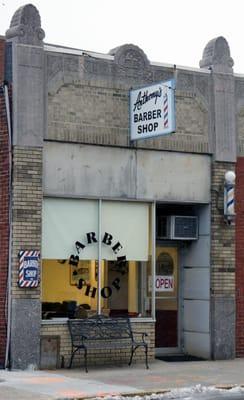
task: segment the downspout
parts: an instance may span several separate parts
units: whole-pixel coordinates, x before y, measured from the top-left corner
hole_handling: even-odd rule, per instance
[[[12,243],[12,144],[11,127],[10,104],[9,98],[8,85],[4,82],[4,92],[6,112],[7,117],[8,135],[8,142],[9,164],[9,223],[9,239],[8,260],[8,264],[7,291],[7,303],[6,307],[7,319],[7,335],[6,342],[5,365],[5,369],[10,367],[9,363],[10,343],[10,337],[11,315],[11,301],[12,303],[11,294],[11,288],[12,284],[11,273],[11,265]]]

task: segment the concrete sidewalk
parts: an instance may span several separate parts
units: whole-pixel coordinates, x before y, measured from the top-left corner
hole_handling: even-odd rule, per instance
[[[76,399],[108,395],[153,393],[175,388],[180,388],[199,385],[200,384],[204,386],[244,386],[244,359],[234,359],[236,360],[218,361],[170,362],[165,362],[157,360],[150,364],[150,370],[145,369],[144,365],[139,365],[133,364],[130,368],[126,365],[121,366],[99,367],[90,367],[87,374],[83,368],[70,370],[64,369],[52,371],[0,371],[0,400],[28,400],[33,399],[37,400],[60,399]]]

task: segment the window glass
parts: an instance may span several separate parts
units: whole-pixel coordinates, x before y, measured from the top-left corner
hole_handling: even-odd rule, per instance
[[[114,316],[128,315],[134,317],[151,316],[151,291],[148,290],[149,278],[152,274],[151,256],[152,252],[151,233],[151,205],[143,203],[102,201],[100,220],[101,224],[101,287],[98,293],[98,273],[99,209],[97,200],[45,199],[43,217],[43,251],[42,274],[42,311],[43,318],[58,318],[62,317],[81,318],[92,315],[98,312],[98,298],[100,301],[102,313]]]
[[[97,282],[96,280],[97,260],[80,260],[77,266],[69,264],[69,260],[51,260],[45,259],[42,263],[42,318],[47,319],[67,317],[72,318],[78,318],[95,314],[97,309]]]

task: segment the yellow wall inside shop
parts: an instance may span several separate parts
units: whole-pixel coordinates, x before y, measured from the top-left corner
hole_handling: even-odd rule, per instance
[[[129,273],[128,280],[128,311],[131,312],[138,312],[138,266],[137,262],[133,261],[129,261],[129,268],[128,275]]]
[[[84,303],[91,304],[91,298],[84,295],[85,287],[80,290],[75,285],[71,285],[70,266],[67,262],[64,264],[59,263],[57,260],[43,260],[42,265],[42,302],[58,302],[69,301],[73,300],[80,304]],[[93,286],[97,286],[96,284]]]

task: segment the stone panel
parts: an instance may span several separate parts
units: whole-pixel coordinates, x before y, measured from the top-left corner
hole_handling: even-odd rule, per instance
[[[4,80],[5,74],[5,43],[5,39],[0,36],[0,82],[1,84]]]
[[[215,113],[214,116],[215,128],[214,132],[215,138],[215,157],[216,161],[224,161],[235,162],[236,160],[237,145],[236,142],[236,119],[235,112],[234,89],[234,80],[233,76],[221,75],[213,74],[214,96],[214,109]]]
[[[39,364],[40,342],[41,311],[41,305],[40,300],[28,299],[13,299],[12,304],[12,313],[11,336],[11,367],[15,369],[38,368]]]
[[[213,354],[213,359],[219,360],[224,359],[233,359],[235,356],[235,298],[228,298],[222,297],[212,299],[211,307],[212,333]]]
[[[35,6],[31,4],[27,4],[17,9],[13,16],[11,20],[10,28],[6,31],[6,37],[8,40],[12,40],[19,43],[37,46],[42,46],[44,37],[45,37],[45,33],[41,27],[41,21],[39,13]]]
[[[177,75],[177,90],[188,91],[193,91],[194,89],[194,75],[192,72],[180,71],[179,71]]]
[[[30,46],[18,45],[13,47],[13,103],[13,145],[26,146],[42,146],[44,130],[44,60],[42,48],[34,48]]]
[[[244,102],[240,102],[240,106],[238,108],[237,116],[236,118],[237,122],[237,126],[238,144],[238,154],[240,155],[244,155]]]
[[[244,138],[244,107],[243,107],[239,110],[237,118],[237,128],[239,140],[241,139],[242,141]]]
[[[201,68],[211,68],[214,72],[219,73],[231,73],[233,72],[232,68],[234,63],[230,55],[230,49],[228,43],[224,37],[219,36],[219,37],[213,39],[208,42],[204,49],[202,58],[199,64]]]
[[[149,200],[207,203],[210,201],[210,156],[179,153],[161,152],[150,150],[139,150],[100,146],[55,143],[45,143],[44,160],[44,190],[46,195],[98,197]]]
[[[172,68],[167,68],[154,67],[153,70],[153,81],[155,82],[171,80],[174,75],[174,69]]]

